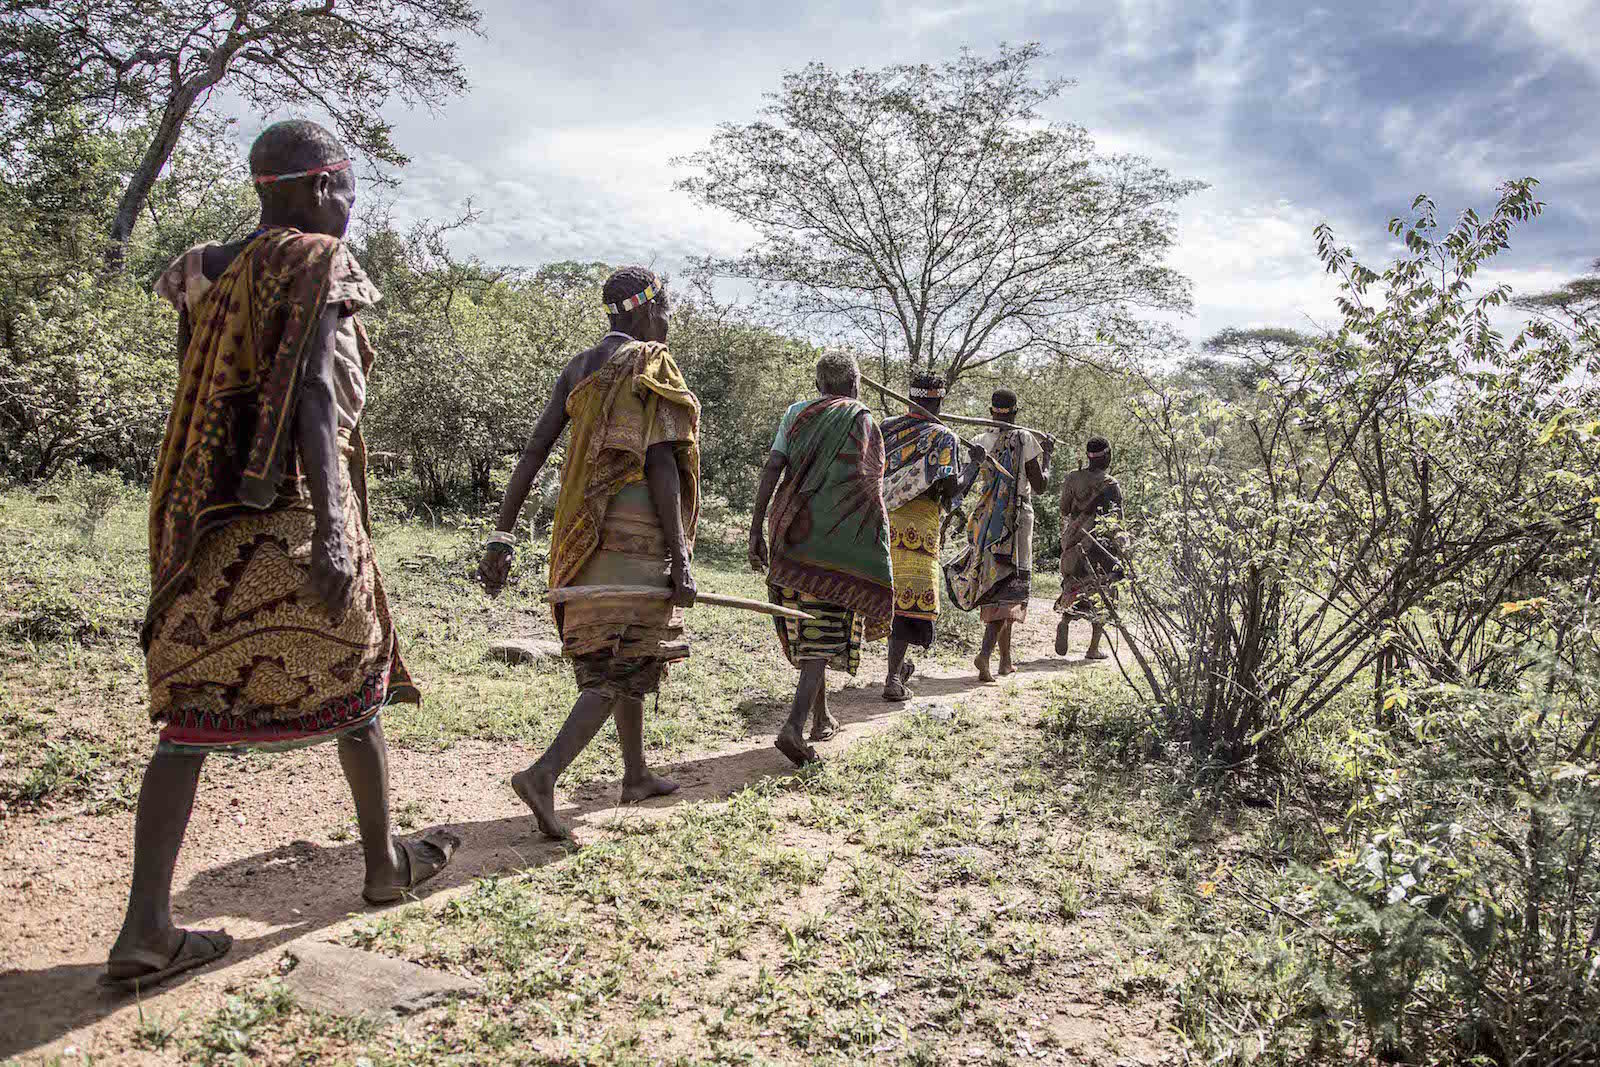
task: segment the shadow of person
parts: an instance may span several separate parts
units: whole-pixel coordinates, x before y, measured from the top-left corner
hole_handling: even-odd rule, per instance
[[[302,839],[216,866],[194,876],[174,897],[174,908],[184,925],[200,929],[250,926],[220,963],[179,977],[143,997],[144,1011],[160,1011],[164,995],[194,979],[245,963],[300,937],[339,924],[353,913],[369,911],[359,896],[365,867],[358,843],[322,846]],[[0,973],[0,1059],[18,1056],[99,1021],[129,1005],[134,998],[98,986],[103,962],[66,964]],[[772,746],[764,745],[661,766],[661,772],[680,782],[679,792],[631,806],[619,805],[620,781],[595,781],[562,790],[564,817],[579,818],[608,810],[654,812],[644,817],[661,818],[665,810],[696,800],[720,800],[763,779],[795,775],[796,767]],[[541,866],[569,855],[572,846],[540,836],[531,814],[480,822],[438,824],[463,840],[449,867],[415,893],[420,900],[482,877]],[[878,685],[852,685],[830,692],[830,709],[844,726],[868,724],[903,714],[915,704],[882,702]],[[750,697],[736,709],[752,738],[774,731],[789,711],[787,700]],[[913,683],[919,698],[959,695],[981,687],[975,677],[917,677]],[[1047,658],[1017,665],[1020,671],[1048,671],[1087,666],[1084,662]]]
[[[198,977],[240,965],[300,937],[336,925],[358,911],[378,915],[388,908],[369,908],[360,897],[365,864],[358,844],[323,847],[302,839],[197,873],[173,898],[174,910],[184,926],[197,929],[248,928],[219,963],[181,975],[140,996],[142,1011],[159,1011],[164,996]],[[98,985],[104,963],[66,963],[33,970],[13,970],[0,974],[0,1061],[22,1054],[103,1019],[134,1002],[135,996]],[[432,828],[452,831],[463,839],[449,867],[399,903],[420,900],[487,875],[540,866],[566,856],[568,847],[539,837],[529,816],[466,824],[441,824]]]

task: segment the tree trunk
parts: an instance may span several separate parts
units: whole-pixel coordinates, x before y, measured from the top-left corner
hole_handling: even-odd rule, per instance
[[[157,130],[134,171],[120,200],[109,231],[106,255],[107,274],[118,274],[124,269],[126,248],[139,214],[142,210],[155,183],[167,163],[179,140],[185,121],[200,93],[212,83],[183,85],[166,103]]]

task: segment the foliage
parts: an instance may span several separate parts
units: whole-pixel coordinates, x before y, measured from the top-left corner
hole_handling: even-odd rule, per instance
[[[480,13],[467,0],[330,0],[319,5],[298,0],[245,0],[223,4],[212,0],[55,0],[44,5],[10,2],[0,8],[0,98],[11,112],[80,106],[108,119],[147,123],[148,136],[110,220],[109,236],[117,256],[129,239],[150,192],[192,118],[213,89],[223,85],[261,112],[314,107],[329,114],[350,146],[380,164],[405,163],[379,110],[392,97],[428,107],[464,90],[466,81],[450,34],[476,29]]]
[[[148,477],[176,388],[177,366],[172,354],[177,320],[170,307],[149,293],[80,272],[38,297],[17,302],[2,325],[9,341],[0,350],[0,457],[8,468],[28,479],[45,478],[70,459],[113,466],[139,478]]]
[[[1201,186],[1178,179],[1138,157],[1097,155],[1083,127],[1042,121],[1038,110],[1067,87],[1062,80],[1037,81],[1032,73],[1043,52],[1028,44],[985,57],[966,52],[943,65],[900,65],[841,73],[818,62],[786,75],[759,121],[721,126],[709,147],[679,162],[694,171],[678,185],[701,203],[723,210],[756,230],[759,243],[739,258],[707,261],[708,270],[755,283],[806,332],[827,332],[918,368],[942,367],[952,379],[996,359],[1074,351],[1102,331],[1115,331],[1133,308],[1185,308],[1188,283],[1163,263],[1174,238],[1171,205]]]
[[[758,323],[748,311],[717,301],[708,286],[688,286],[674,293],[669,341],[691,388],[701,402],[701,475],[708,489],[726,499],[730,507],[747,514],[752,503],[760,466],[765,462],[779,416],[793,401],[814,395],[815,350],[802,341],[783,336]]]
[[[223,126],[210,127],[177,155],[167,178],[157,183],[129,252],[127,276],[106,277],[98,270],[100,237],[130,165],[138,135],[100,132],[80,113],[69,109],[23,121],[0,170],[0,471],[28,480],[47,477],[67,461],[114,468],[139,481],[149,476],[176,383],[175,317],[168,305],[152,296],[148,286],[178,252],[204,240],[223,240],[242,232],[248,188],[229,167]]]
[[[1538,214],[1531,181],[1509,183],[1488,220],[1469,212],[1440,235],[1431,203],[1419,197],[1414,218],[1390,223],[1409,252],[1380,276],[1337,247],[1325,227],[1318,235],[1322,261],[1343,278],[1343,327],[1337,335],[1296,353],[1291,368],[1260,380],[1255,398],[1236,402],[1153,386],[1133,405],[1157,460],[1157,473],[1140,488],[1142,551],[1128,586],[1135,625],[1126,631],[1136,677],[1172,736],[1229,765],[1270,751],[1369,675],[1380,715],[1394,666],[1454,684],[1476,684],[1526,668],[1502,650],[1527,636],[1519,618],[1499,616],[1493,606],[1516,595],[1538,595],[1587,542],[1595,515],[1582,484],[1563,472],[1593,468],[1592,447],[1539,431],[1544,420],[1572,406],[1592,418],[1597,399],[1568,381],[1583,362],[1592,327],[1580,318],[1563,331],[1535,321],[1508,346],[1490,326],[1490,313],[1510,298],[1504,287],[1474,297],[1469,284],[1481,265],[1507,246],[1513,226]]]
[[[386,297],[367,317],[368,330],[380,355],[370,383],[367,434],[374,447],[408,455],[424,502],[433,508],[451,502],[464,487],[480,502],[492,493],[490,474],[501,457],[518,449],[529,434],[564,363],[603,332],[603,316],[592,292],[555,291],[517,271],[492,268],[475,260],[459,261],[449,253],[444,235],[470,218],[445,226],[420,224],[404,235],[385,227],[366,234],[355,251]]]

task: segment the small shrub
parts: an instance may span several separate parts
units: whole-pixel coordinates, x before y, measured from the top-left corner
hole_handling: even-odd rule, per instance
[[[63,518],[87,544],[94,545],[103,526],[110,513],[127,495],[126,485],[115,475],[75,468],[63,479],[59,495],[64,511]]]
[[[30,589],[16,604],[13,614],[0,625],[0,631],[12,640],[42,643],[76,640],[81,642],[106,636],[111,628],[84,607],[82,599],[54,587]]]

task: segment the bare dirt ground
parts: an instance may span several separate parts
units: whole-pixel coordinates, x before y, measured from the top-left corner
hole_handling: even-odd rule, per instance
[[[332,746],[322,746],[265,760],[215,759],[207,767],[173,887],[177,921],[198,928],[225,928],[236,940],[225,961],[145,998],[142,1005],[102,991],[96,983],[124,905],[131,847],[133,813],[18,816],[0,825],[0,975],[0,1054],[32,1062],[63,1054],[157,1061],[131,1051],[126,1039],[142,1012],[196,1015],[215,1009],[227,992],[275,969],[284,948],[299,938],[333,939],[368,913],[359,899],[362,867],[351,806]],[[543,839],[506,781],[539,754],[529,746],[462,741],[440,752],[392,751],[392,781],[398,822],[414,830],[443,825],[465,841],[449,870],[423,888],[421,900],[437,904],[477,877],[531,867],[564,855],[563,847]],[[1116,668],[1054,657],[1050,647],[1054,618],[1048,601],[1034,600],[1030,621],[1016,639],[1017,676],[980,686],[971,670],[930,670],[913,683],[919,702],[960,698],[964,715],[995,716],[1042,706],[1044,685],[1075,670]],[[701,752],[658,768],[683,786],[677,794],[629,811],[664,813],[682,803],[719,800],[761,778],[792,773],[793,767],[770,744],[781,710],[775,707],[757,723],[746,741]],[[825,756],[883,729],[912,707],[880,700],[883,646],[878,644],[849,685],[830,692],[830,705],[843,727],[836,738],[819,747]],[[618,782],[595,782],[559,793],[563,813],[576,821],[578,839],[618,817]],[[1107,1024],[1070,1013],[1063,1025],[1090,1039]],[[1158,1046],[1139,1042],[1153,1056]]]

